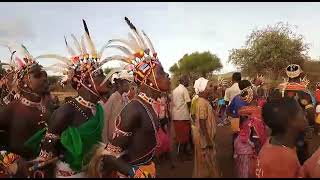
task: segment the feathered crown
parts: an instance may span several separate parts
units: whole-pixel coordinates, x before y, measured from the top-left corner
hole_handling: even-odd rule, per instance
[[[4,46],[8,48],[11,54],[11,56],[9,62],[10,63],[2,63],[2,65],[4,65],[10,68],[9,71],[14,71],[17,75],[17,77],[18,79],[22,79],[29,71],[32,67],[36,66],[40,66],[36,60],[38,58],[33,58],[33,57],[29,52],[26,47],[22,44],[21,46],[23,54],[21,57],[18,57],[16,53],[18,51],[13,50],[9,45],[2,43],[0,43],[1,46]]]
[[[59,60],[60,62],[45,68],[52,71],[63,73],[64,77],[62,79],[63,83],[70,81],[78,81],[77,90],[82,86],[80,85],[87,87],[83,84],[83,80],[84,80],[98,74],[103,73],[101,68],[103,64],[109,61],[118,58],[116,57],[109,57],[102,59],[102,55],[105,48],[103,48],[98,53],[90,35],[88,27],[85,20],[82,20],[83,22],[85,32],[84,33],[79,41],[74,34],[70,34],[73,40],[74,45],[73,49],[68,42],[66,37],[64,37],[65,44],[70,56],[69,58],[62,56],[54,54],[49,54],[43,55],[37,58],[53,58]]]
[[[65,72],[70,70],[71,69],[75,70],[77,72],[82,72],[82,73],[94,71],[92,70],[97,68],[96,67],[100,59],[100,53],[98,54],[95,47],[90,35],[86,22],[83,19],[83,23],[85,31],[84,35],[81,37],[80,41],[78,40],[74,34],[71,34],[74,44],[74,48],[73,48],[68,44],[67,39],[68,38],[64,37],[64,41],[68,52],[70,56],[69,58],[62,56],[54,54],[48,54],[37,57],[39,58],[54,58],[60,61],[59,63],[50,66],[45,68],[58,72],[66,73]]]
[[[148,77],[151,73],[156,65],[157,64],[161,64],[157,56],[157,54],[150,39],[143,30],[140,33],[137,29],[126,16],[125,20],[131,30],[128,35],[129,35],[127,40],[121,39],[113,39],[108,42],[103,48],[114,48],[119,50],[124,54],[122,55],[115,56],[114,60],[119,60],[125,62],[129,66],[130,66],[134,74],[134,81],[138,84],[146,83]],[[154,88],[159,89],[156,83]],[[115,45],[112,43],[118,43],[121,45]]]
[[[300,78],[299,80],[301,81],[297,82],[289,82],[289,79],[288,78],[284,78],[284,82],[279,85],[279,87],[282,93],[282,96],[284,96],[284,92],[287,91],[307,91],[308,87],[308,86],[310,82],[306,77],[301,78],[303,79]]]
[[[303,79],[302,77],[299,78],[299,82],[291,82],[290,79],[296,78],[300,76],[301,76],[302,72],[303,72],[300,66],[296,64],[290,64],[286,69],[286,73],[289,78],[284,78],[284,83],[283,83],[279,85],[283,92],[286,90],[290,90],[301,91],[299,90],[303,91],[306,90],[308,85],[310,82],[304,75]]]
[[[260,85],[264,84],[265,80],[264,76],[261,74],[257,74],[256,77],[251,79],[251,83],[253,84],[256,83]]]
[[[23,53],[21,57],[18,57],[16,53],[17,51],[12,49],[7,43],[0,43],[0,45],[8,48],[11,54],[10,58],[9,63],[1,63],[7,67],[5,75],[7,76],[12,73],[14,73],[12,81],[8,82],[10,84],[7,84],[9,88],[10,91],[15,91],[16,93],[20,91],[24,91],[28,93],[33,93],[23,89],[19,89],[19,83],[23,78],[25,75],[29,74],[30,70],[34,67],[38,66],[38,67],[42,68],[42,67],[30,53],[24,45],[21,45],[22,50],[22,54]]]

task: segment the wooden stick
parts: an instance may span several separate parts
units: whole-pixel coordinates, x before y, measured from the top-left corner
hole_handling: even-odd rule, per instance
[[[60,157],[57,157],[53,158],[49,160],[39,163],[37,163],[31,167],[30,166],[29,171],[33,171],[40,168],[52,163],[57,161],[59,158]]]

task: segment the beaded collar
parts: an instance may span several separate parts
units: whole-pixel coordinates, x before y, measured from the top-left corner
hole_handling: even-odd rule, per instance
[[[85,100],[80,96],[79,96],[75,98],[76,101],[83,106],[89,108],[92,112],[93,116],[96,112],[96,109],[95,104]],[[89,117],[76,103],[72,101],[68,101],[68,103],[72,105],[75,109],[79,111],[86,120],[90,119],[89,118]]]
[[[95,104],[84,99],[83,97],[79,96],[74,99],[80,104],[92,110],[95,110],[96,105]]]
[[[159,112],[157,108],[161,103],[160,101],[156,100],[152,99],[154,98],[149,97],[144,93],[140,92],[138,95],[138,97],[139,97],[144,101],[151,105],[155,113],[156,113],[157,117],[159,117]]]
[[[33,102],[23,97],[21,97],[20,100],[20,102],[24,105],[28,107],[36,108],[40,111],[41,111],[40,115],[41,119],[38,123],[38,125],[44,124],[43,125],[46,127],[48,127],[47,122],[46,124],[45,120],[42,119],[44,115],[46,112],[46,108],[43,104],[42,101],[37,103],[38,102]]]
[[[33,107],[36,108],[41,111],[42,115],[41,113],[40,116],[43,116],[43,113],[45,113],[46,109],[44,105],[43,106],[42,102],[33,102],[23,97],[21,97],[20,102],[24,105],[29,107]]]
[[[88,115],[75,103],[72,101],[68,101],[67,103],[71,104],[74,108],[80,112],[83,117],[87,120],[89,119]]]

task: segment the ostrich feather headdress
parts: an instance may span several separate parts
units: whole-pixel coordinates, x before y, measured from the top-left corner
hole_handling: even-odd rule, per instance
[[[143,30],[139,31],[131,22],[126,16],[125,20],[131,31],[129,34],[128,39],[115,39],[109,40],[109,42],[103,47],[102,51],[103,53],[103,49],[110,48],[118,49],[123,54],[116,56],[119,58],[114,60],[119,60],[126,63],[126,64],[131,65],[134,76],[134,80],[138,85],[145,83],[150,86],[150,83],[147,83],[147,77],[152,73],[154,69],[157,64],[161,65],[156,52],[152,43],[149,38]],[[157,82],[153,88],[159,90]],[[119,45],[115,45],[116,42]]]
[[[32,67],[36,66],[40,66],[36,60],[29,52],[26,47],[22,44],[21,47],[23,53],[21,57],[17,57],[19,56],[15,53],[18,52],[15,50],[7,44],[1,42],[0,45],[6,47],[7,47],[10,52],[11,56],[10,57],[9,63],[2,63],[0,64],[10,68],[9,71],[15,71],[17,74],[17,78],[20,79],[24,77]]]
[[[74,34],[70,34],[73,41],[73,47],[69,44],[66,37],[64,38],[65,45],[70,57],[66,57],[55,54],[48,54],[37,57],[38,58],[53,58],[58,60],[60,62],[45,68],[55,72],[59,72],[63,74],[62,83],[64,84],[70,81],[74,81],[78,82],[77,89],[78,89],[82,86],[88,87],[83,83],[85,79],[91,78],[99,74],[103,73],[101,67],[109,61],[113,60],[118,59],[118,56],[114,56],[110,57],[102,58],[102,54],[104,50],[104,47],[98,52],[94,44],[87,25],[86,21],[82,20],[85,32],[79,41]]]
[[[9,89],[10,92],[15,91],[16,93],[20,91],[24,91],[27,92],[27,91],[23,89],[19,89],[18,85],[25,75],[29,74],[35,66],[36,67],[43,68],[30,53],[27,49],[23,44],[20,46],[22,50],[22,56],[19,57],[16,52],[18,51],[14,50],[13,49],[8,43],[6,43],[0,42],[0,46],[2,46],[7,47],[11,54],[9,61],[9,63],[0,63],[0,65],[5,67],[4,69],[6,70],[4,74],[6,76],[13,73],[13,76],[11,80],[8,85]]]

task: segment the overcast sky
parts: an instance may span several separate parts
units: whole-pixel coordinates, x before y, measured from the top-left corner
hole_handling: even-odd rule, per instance
[[[222,72],[228,72],[234,70],[233,66],[227,63],[229,50],[243,46],[246,38],[253,29],[271,25],[281,21],[297,26],[296,32],[305,36],[305,42],[310,43],[310,50],[309,55],[313,58],[318,58],[320,54],[320,3],[316,2],[307,3],[301,2],[259,2],[255,3],[247,2],[204,2],[200,3],[160,2],[149,3],[141,2],[121,2],[117,3],[107,2],[92,3],[84,2],[75,3],[51,2],[0,2],[0,39],[12,42],[25,44],[33,56],[48,53],[55,53],[67,56],[64,44],[63,36],[73,33],[79,37],[84,33],[81,19],[86,19],[92,37],[99,50],[109,39],[126,37],[129,29],[124,20],[124,16],[128,16],[137,27],[144,30],[151,39],[166,70],[167,70],[185,54],[197,51],[203,52],[208,50],[220,57],[224,66]],[[1,59],[9,57],[5,48],[0,48]],[[39,62],[45,65],[52,64],[54,60],[43,60]]]

